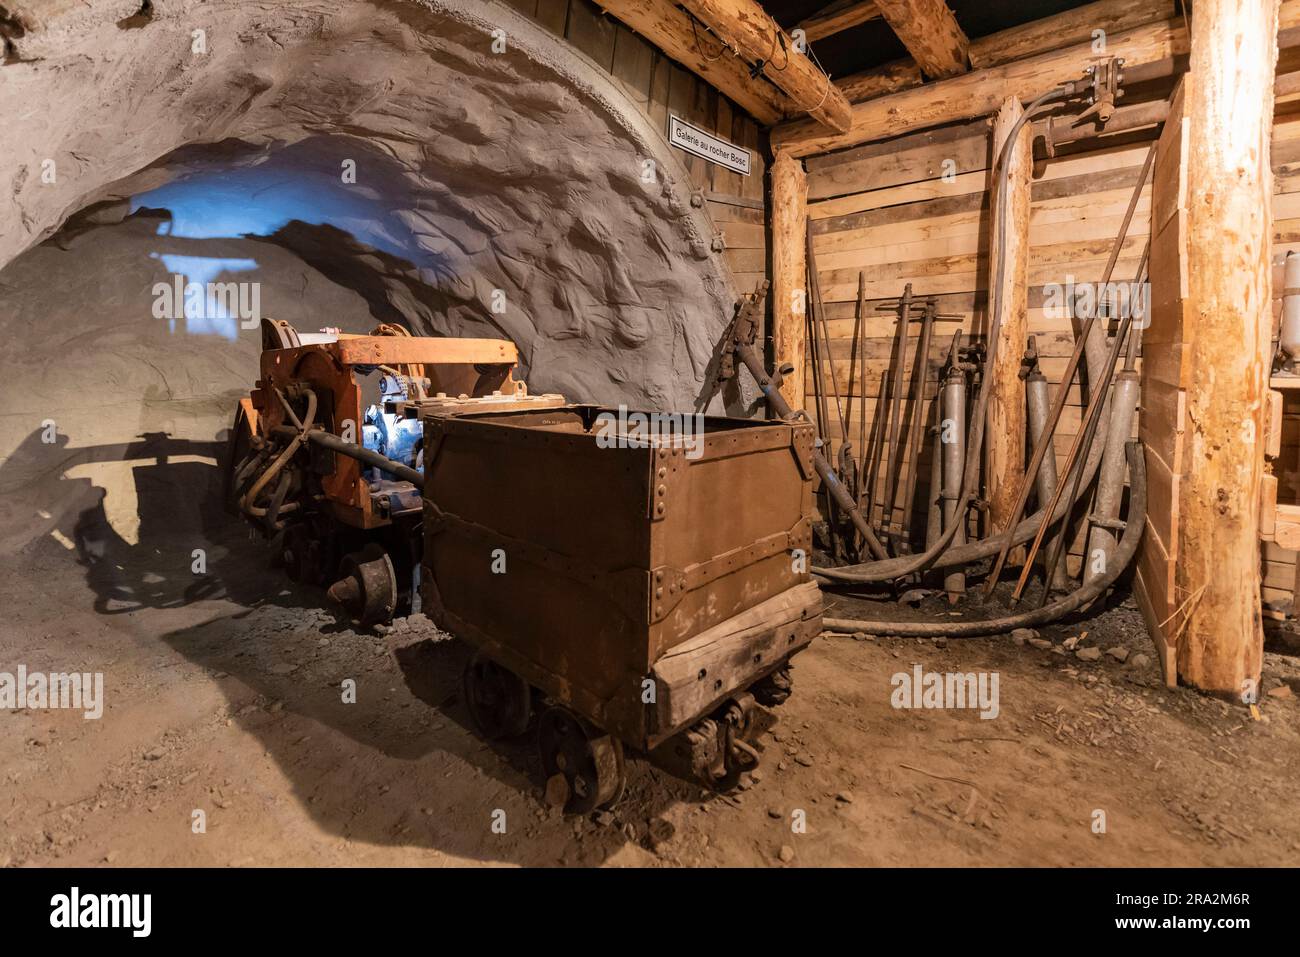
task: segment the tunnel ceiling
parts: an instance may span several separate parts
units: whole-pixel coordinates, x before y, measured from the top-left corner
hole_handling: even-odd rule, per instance
[[[211,223],[208,236],[247,235],[288,249],[363,298],[376,318],[402,317],[414,330],[430,334],[506,336],[518,344],[530,386],[580,399],[674,409],[694,407],[734,296],[706,214],[691,205],[688,180],[660,136],[593,63],[503,6],[479,2],[285,2],[157,0],[152,2],[40,3],[44,17],[11,17],[6,64],[0,67],[0,108],[10,149],[0,201],[0,266],[68,224],[91,227],[158,210],[180,237],[199,220]],[[220,212],[251,201],[258,212],[248,229]],[[140,317],[149,317],[148,288],[141,290]],[[355,166],[355,183],[343,181],[348,163]]]

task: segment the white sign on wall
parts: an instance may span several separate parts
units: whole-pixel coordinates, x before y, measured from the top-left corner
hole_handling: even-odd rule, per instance
[[[747,150],[696,127],[674,115],[670,115],[669,134],[670,144],[732,171],[747,176],[751,173],[751,152]]]

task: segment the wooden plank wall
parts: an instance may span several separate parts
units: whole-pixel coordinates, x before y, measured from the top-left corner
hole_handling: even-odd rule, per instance
[[[830,352],[842,392],[850,385],[851,340],[859,271],[865,272],[867,375],[865,385],[868,430],[874,429],[882,374],[888,369],[895,331],[895,315],[876,310],[911,282],[917,295],[939,295],[941,312],[961,314],[962,333],[983,332],[988,242],[989,123],[983,122],[923,133],[807,160],[810,210],[818,272],[830,328]],[[1104,149],[1083,150],[1036,163],[1030,229],[1029,332],[1035,336],[1043,370],[1055,389],[1073,344],[1074,321],[1045,306],[1045,283],[1098,281],[1153,134],[1139,131]],[[1275,176],[1274,317],[1280,320],[1283,259],[1289,250],[1300,250],[1300,100],[1299,96],[1278,103],[1272,158]],[[1300,505],[1300,390],[1286,391],[1282,454],[1275,464],[1280,503]],[[1290,609],[1296,582],[1297,553],[1266,541],[1262,550],[1265,607]],[[1115,281],[1131,282],[1150,228],[1150,187],[1145,189],[1115,272]],[[1054,444],[1061,463],[1079,424],[1087,394],[1074,385]],[[939,368],[957,324],[938,327],[927,379],[927,396],[937,394]],[[913,523],[921,523],[928,490],[930,442],[925,441]],[[854,372],[851,437],[856,444],[862,387]],[[825,433],[836,451],[840,431],[833,408]],[[1153,474],[1151,495],[1169,495],[1168,483]],[[1077,571],[1081,543],[1075,539],[1070,570]],[[810,361],[807,407],[814,414]],[[927,425],[934,422],[929,401],[921,410]],[[905,373],[909,381],[914,356],[909,353]],[[1161,402],[1162,396],[1147,395],[1143,403]]]
[[[509,5],[564,39],[604,68],[666,137],[670,111],[697,126],[752,150],[753,170],[748,177],[731,172],[682,151],[676,151],[697,190],[703,190],[713,220],[726,241],[726,257],[740,291],[749,291],[767,272],[766,216],[764,178],[766,169],[760,146],[760,130],[756,121],[711,86],[670,59],[651,44],[587,0],[505,0]]]
[[[1275,336],[1281,315],[1284,261],[1288,251],[1300,251],[1300,98],[1293,96],[1279,101],[1276,106],[1272,155],[1274,178],[1273,314]],[[1284,401],[1281,454],[1274,464],[1274,473],[1278,480],[1278,503],[1300,505],[1300,389],[1283,391]],[[1297,552],[1266,541],[1263,550],[1263,601],[1267,617],[1279,617],[1284,614],[1294,615],[1293,603],[1296,581]]]
[[[982,122],[923,133],[808,160],[809,202],[818,272],[830,331],[830,352],[842,391],[847,391],[859,272],[865,273],[867,374],[865,384],[868,429],[874,429],[882,375],[888,367],[896,329],[896,314],[877,310],[911,282],[916,296],[939,295],[940,312],[961,315],[961,322],[939,324],[927,374],[926,396],[937,394],[939,369],[955,331],[984,333],[988,245],[989,123]],[[1031,204],[1028,327],[1035,339],[1043,372],[1053,385],[1060,380],[1073,345],[1075,324],[1067,309],[1053,309],[1047,285],[1098,281],[1151,141],[1149,132],[1104,149],[1074,153],[1036,164]],[[1140,202],[1112,281],[1131,282],[1138,266],[1149,222],[1149,186]],[[1078,428],[1086,395],[1073,385],[1054,444],[1061,460]],[[925,441],[913,524],[923,528],[931,442]],[[918,325],[913,323],[905,372],[909,385]],[[833,409],[825,432],[837,448],[840,431]],[[855,378],[853,422],[858,422],[863,384]],[[927,425],[935,423],[929,401],[921,411]],[[808,409],[813,409],[810,362]],[[858,426],[851,423],[850,436],[856,440]]]

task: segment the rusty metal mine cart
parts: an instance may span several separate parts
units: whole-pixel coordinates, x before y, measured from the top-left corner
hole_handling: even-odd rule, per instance
[[[821,630],[821,594],[808,575],[814,434],[812,425],[706,417],[702,429],[611,429],[618,412],[584,404],[556,408],[515,412],[425,415],[424,551],[420,586],[424,610],[435,622],[476,648],[465,674],[465,698],[479,728],[489,739],[524,733],[536,715],[542,769],[570,812],[584,812],[615,802],[624,787],[623,745],[639,750],[663,767],[721,789],[730,786],[759,759],[753,741],[771,719],[765,708],[783,701],[790,689],[789,660]]]

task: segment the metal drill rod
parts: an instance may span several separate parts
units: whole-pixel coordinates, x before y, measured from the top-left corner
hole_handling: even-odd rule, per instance
[[[962,332],[954,333],[941,395],[942,404],[940,425],[941,433],[947,423],[951,423],[951,439],[943,444],[943,475],[941,487],[943,532],[958,524],[951,538],[952,546],[957,547],[965,543],[965,512],[959,513],[957,508],[961,495],[962,476],[966,453],[966,423],[967,387],[966,374],[960,364],[960,344]],[[944,579],[944,589],[953,605],[966,590],[965,572],[958,566],[948,572]],[[932,542],[927,549],[935,547]]]
[[[1031,335],[1029,348],[1026,354],[1030,362],[1025,379],[1026,400],[1031,441],[1037,443],[1044,434],[1051,402],[1048,382],[1041,371]],[[1046,455],[1043,460],[1036,476],[1035,489],[1037,502],[1041,505],[1052,498],[1058,484],[1055,455]],[[1058,574],[1053,580],[1055,587],[1065,587],[1068,583],[1063,575]],[[1065,534],[1064,527],[1057,534]]]
[[[820,333],[826,354],[820,358],[829,365],[831,385],[842,441],[847,441],[848,436],[845,430],[845,416],[838,383],[838,377],[831,352],[828,323],[825,315],[813,241],[812,220],[809,218],[806,231],[807,269],[815,301],[814,331]],[[825,431],[829,423],[821,428]]]
[[[1065,465],[1065,479],[1074,474],[1070,501],[1076,501],[1083,471],[1083,458],[1079,453],[1090,446],[1110,385],[1124,340],[1132,322],[1131,314],[1122,320],[1121,327],[1111,348],[1103,376],[1090,400],[1084,426],[1074,437]],[[1027,583],[1034,559],[1042,544],[1046,530],[1064,485],[1064,480],[1059,485],[1031,547],[1011,599],[1013,603],[1018,602]],[[1052,551],[1045,573],[1049,584],[1063,547]],[[1138,271],[1139,277],[1145,268],[1150,245],[1149,239]],[[1068,527],[1069,511],[1062,517],[1063,527]]]
[[[881,529],[886,536],[891,535],[899,482],[898,470],[901,466],[900,462],[899,435],[904,371],[908,338],[907,329],[912,317],[913,299],[912,283],[906,283],[904,292],[896,303],[879,307],[883,311],[897,310],[896,345],[890,376],[890,397],[887,432],[885,438],[886,463],[881,504]]]
[[[1132,314],[1131,309],[1117,336],[1107,370],[1107,383],[1114,382],[1115,386],[1111,407],[1112,428],[1122,432],[1119,442],[1121,448],[1126,443],[1136,405],[1136,392],[1131,392],[1131,402],[1126,413],[1121,393],[1126,390],[1124,384],[1118,380],[1113,371],[1126,330],[1128,334],[1128,355],[1125,373],[1129,378],[1129,385],[1134,388],[1138,385],[1136,373],[1129,365],[1136,352],[1135,339],[1139,331],[1132,327]],[[1113,454],[1108,440],[1103,452],[1094,511],[1099,516],[1109,507],[1101,502],[1103,490],[1112,501],[1114,512],[1117,516],[1123,472],[1126,464],[1122,459],[1116,475],[1115,463],[1107,453]],[[1064,552],[1064,533],[1053,543],[1045,568],[1045,582],[1050,582]],[[1088,435],[1085,447],[1090,446],[1095,436],[1100,416],[1093,417],[1089,408]],[[1149,257],[1150,243],[1148,239],[1137,273],[1135,284],[1141,281]],[[1071,493],[1072,499],[1077,497],[1082,471],[1081,467],[1075,474]],[[1085,534],[1085,559],[1082,577],[1086,583],[1088,579],[1088,538]],[[1039,605],[1045,604],[1049,587],[1045,586]],[[1062,533],[1068,525],[1068,512]]]
[[[816,295],[809,282],[810,287],[805,297],[805,312],[806,320],[805,337],[812,366],[812,376],[818,432],[823,434],[829,425],[829,413],[825,379],[825,369],[822,363],[821,345],[817,331],[817,322],[815,309]],[[828,543],[831,555],[837,556],[839,551],[836,530],[838,522],[833,501],[827,507],[827,521]],[[809,276],[814,275],[810,267]]]
[[[862,475],[865,468],[867,435],[866,418],[866,378],[867,374],[865,320],[865,300],[866,286],[865,271],[859,270],[859,280],[857,310],[855,321],[855,339],[857,343],[859,372],[858,379],[860,396],[859,433],[859,441],[857,446],[859,461],[859,478],[857,500],[861,504]],[[852,401],[852,389],[847,399],[851,407]]]
[[[418,488],[423,488],[424,478],[421,472],[372,450],[345,441],[337,436],[318,427],[308,429],[305,433],[290,426],[277,426],[270,430],[272,434],[289,438],[301,434],[305,440],[354,459],[364,464],[379,468],[413,484]]]
[[[850,358],[848,372],[847,392],[845,398],[845,429],[844,444],[849,445],[848,438],[852,431],[853,401],[855,384],[861,393],[863,384],[857,374],[859,353],[862,349],[861,337],[865,290],[865,273],[859,272],[858,297],[854,319],[854,324],[850,339]],[[864,444],[860,443],[856,446],[860,454]]]
[[[922,408],[924,404],[934,323],[938,321],[959,321],[963,318],[958,315],[941,315],[937,313],[938,297],[931,296],[926,299],[923,315],[917,362],[913,372],[912,416],[909,429],[909,444],[910,463],[907,486],[903,504],[901,537],[899,541],[902,548],[910,552],[910,538],[912,515],[919,478],[919,463],[923,430]]]
[[[869,467],[865,488],[865,511],[868,521],[874,522],[876,490],[880,472],[880,461],[884,446],[885,419],[882,413],[886,395],[890,385],[889,369],[881,371],[880,386],[877,398],[871,436],[871,447],[868,453],[867,463]],[[865,406],[865,394],[863,401]]]
[[[868,523],[863,518],[857,504],[836,475],[830,464],[820,450],[814,448],[813,456],[814,466],[832,498],[848,516],[863,538],[872,554],[879,559],[887,559],[888,555]],[[733,341],[736,354],[751,373],[769,404],[770,409],[780,419],[788,421],[804,416],[802,412],[796,413],[792,411],[750,344],[738,338]]]
[[[1012,546],[1012,531],[1020,521],[1045,454],[1053,447],[1053,437],[1090,334],[1097,317],[1097,309],[1093,307],[1085,321],[1063,376],[1042,434],[1035,443],[1030,462],[1021,480],[1014,506],[1001,533],[1003,538],[1002,545],[988,575],[983,592],[985,599],[993,593]],[[1103,273],[1102,287],[1109,283],[1142,192],[1154,164],[1155,144],[1149,149]],[[1050,510],[1046,513],[1045,524],[1052,514]]]

